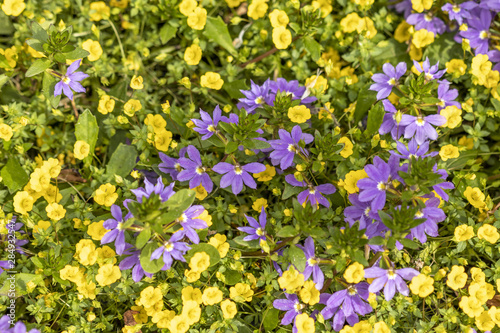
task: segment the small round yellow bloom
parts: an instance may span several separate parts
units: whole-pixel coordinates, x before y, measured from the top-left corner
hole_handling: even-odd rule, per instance
[[[432,6],[434,0],[411,0],[412,5],[412,9],[419,13],[421,13],[425,10],[429,10]]]
[[[455,240],[459,242],[461,241],[465,241],[471,239],[474,235],[473,227],[465,224],[456,227],[454,232]]]
[[[260,173],[254,174],[253,175],[254,178],[257,178],[258,181],[265,182],[270,181],[276,174],[276,172],[275,167],[268,165],[266,165],[266,170]]]
[[[441,148],[439,152],[439,154],[441,158],[443,161],[447,161],[449,159],[458,158],[460,154],[459,153],[458,147],[457,147],[450,144],[442,147]]]
[[[222,292],[219,288],[215,287],[209,287],[204,290],[204,291],[202,295],[202,300],[204,305],[213,305],[221,302],[223,297],[223,293]]]
[[[105,220],[100,220],[102,221],[91,223],[88,227],[87,234],[90,235],[93,240],[100,241],[103,237],[108,231],[107,229],[103,227],[104,221]]]
[[[193,0],[184,0],[180,3],[179,7],[179,11],[185,16],[187,16],[191,13],[196,9],[198,5],[197,1]]]
[[[282,276],[278,278],[278,282],[281,289],[286,289],[286,293],[293,293],[303,286],[305,282],[304,280],[304,276],[291,265],[288,270],[284,272]]]
[[[345,158],[349,157],[350,156],[353,154],[353,145],[349,138],[347,137],[341,137],[338,142],[338,144],[344,144],[344,147],[340,153],[341,156]]]
[[[285,27],[287,26],[289,22],[289,18],[285,11],[274,9],[269,15],[270,21],[273,28],[275,28],[281,26]]]
[[[1,8],[6,15],[11,16],[18,16],[23,12],[26,7],[26,5],[23,0],[4,0],[3,4],[2,4]]]
[[[143,79],[143,77],[142,76],[138,76],[134,75],[131,80],[130,87],[135,90],[140,90],[144,88]]]
[[[376,322],[373,328],[373,333],[389,333],[391,332],[389,328],[386,323],[381,321],[381,322]]]
[[[105,115],[112,112],[114,110],[115,104],[115,100],[113,99],[108,95],[104,95],[100,98],[98,106],[98,110],[101,114]]]
[[[152,127],[154,132],[157,133],[164,131],[167,124],[165,120],[161,115],[157,114],[156,115],[148,114],[145,120],[144,121],[145,125],[150,126]]]
[[[493,322],[498,326],[500,326],[500,308],[495,307],[497,306],[492,306],[489,310],[488,312]]]
[[[223,301],[222,301],[220,305],[223,313],[223,317],[226,319],[229,319],[234,318],[234,317],[237,313],[237,308],[236,303],[235,303],[232,301],[227,299]]]
[[[230,8],[234,8],[239,6],[244,0],[225,0],[225,1]]]
[[[202,87],[205,87],[210,89],[219,90],[221,89],[224,83],[223,79],[221,78],[220,74],[213,72],[208,72],[203,75],[202,75],[200,79],[200,83]]]
[[[394,33],[394,37],[398,42],[403,43],[411,39],[410,29],[412,26],[405,21],[402,21],[398,26],[395,31]]]
[[[310,120],[311,116],[310,109],[308,108],[304,105],[297,105],[299,106],[290,107],[288,110],[288,116],[290,120],[296,123],[305,123],[309,118]]]
[[[88,156],[90,151],[90,145],[86,142],[82,140],[79,140],[75,142],[74,149],[73,153],[74,153],[75,158],[82,160]]]
[[[345,271],[343,275],[345,280],[349,283],[359,283],[364,277],[364,267],[360,263],[354,262],[356,263],[351,264]]]
[[[59,174],[61,170],[61,165],[57,159],[53,158],[49,158],[48,160],[43,162],[41,169],[45,172],[52,178],[56,178]]]
[[[190,327],[188,323],[187,318],[181,315],[181,316],[178,315],[173,318],[170,322],[168,327],[171,333],[185,333],[189,330],[189,326]]]
[[[13,135],[13,131],[11,127],[9,125],[5,124],[0,124],[0,139],[2,139],[5,141],[10,141]]]
[[[106,3],[102,1],[98,1],[96,2],[92,2],[90,5],[90,20],[93,21],[99,21],[103,19],[108,19],[110,15],[110,9],[106,4]]]
[[[13,199],[14,203],[14,211],[22,215],[28,214],[26,213],[30,211],[31,211],[33,207],[34,201],[33,197],[26,191],[20,191],[15,194],[15,195]]]
[[[268,9],[267,0],[253,0],[249,6],[248,7],[247,15],[254,20],[256,20],[262,17],[264,17]]]
[[[184,274],[186,277],[187,282],[191,283],[196,281],[199,280],[200,276],[200,272],[189,270],[186,269],[184,273]]]
[[[484,239],[490,243],[495,244],[498,240],[500,238],[500,234],[498,232],[497,228],[492,225],[488,224],[484,224],[484,225],[480,227],[477,231],[477,235],[479,239]]]
[[[124,111],[125,114],[130,117],[133,117],[136,111],[138,111],[142,109],[142,105],[139,100],[134,99],[130,99],[125,103],[123,107]]]
[[[462,120],[461,113],[462,115],[462,110],[457,107],[454,105],[450,106],[448,106],[440,111],[440,115],[444,116],[445,117],[447,121],[446,122],[442,127],[455,128],[459,125]]]
[[[103,205],[107,207],[111,207],[117,199],[118,198],[118,194],[116,192],[116,188],[115,186],[108,183],[109,184],[104,184],[99,187],[96,191],[94,197],[95,202],[100,205]]]
[[[492,319],[489,312],[485,310],[480,314],[480,315],[475,318],[475,323],[478,328],[482,331],[490,331],[495,327],[495,323]]]
[[[198,252],[190,259],[189,266],[193,272],[203,272],[209,268],[210,264],[210,259],[209,255],[205,252]]]
[[[291,44],[292,40],[292,36],[290,30],[289,30],[282,26],[277,26],[279,27],[274,28],[272,34],[273,43],[277,49],[285,49]]]
[[[420,29],[414,33],[412,40],[412,44],[419,49],[429,45],[433,43],[435,37],[434,33],[425,29]]]
[[[197,288],[193,288],[192,286],[187,286],[182,289],[182,299],[183,303],[188,301],[191,300],[195,301],[199,304],[203,303],[202,302],[202,295],[201,290]]]
[[[191,189],[195,191],[196,193],[195,195],[198,200],[203,200],[207,197],[208,193],[201,183],[196,187]]]
[[[312,305],[319,303],[320,299],[320,292],[316,287],[316,283],[315,285],[314,281],[309,280],[304,283],[304,284],[303,288],[299,291],[299,296],[302,301],[307,304]]]
[[[424,274],[419,274],[419,275],[413,278],[409,286],[413,294],[418,295],[418,296],[423,298],[429,296],[434,290],[434,279]]]
[[[327,0],[313,0],[311,4],[314,9],[316,10],[320,9],[322,18],[324,18],[329,15],[332,11],[333,10],[333,6],[331,5],[331,1]]]
[[[202,57],[202,51],[199,45],[197,44],[193,44],[187,48],[186,49],[184,55],[184,59],[187,64],[192,66],[197,65],[198,65]]]
[[[310,317],[306,313],[302,313],[298,315],[297,315],[295,319],[295,326],[297,329],[297,333],[314,333],[315,331],[315,323],[314,319]]]
[[[343,180],[339,181],[339,186],[341,186],[350,194],[356,193],[359,192],[359,188],[357,186],[357,182],[361,179],[367,178],[368,176],[365,170],[361,169],[362,170],[351,171],[345,176],[345,180]]]
[[[347,15],[343,18],[341,19],[340,24],[343,32],[348,33],[356,31],[360,23],[361,19],[357,13],[355,12],[354,12]]]
[[[492,64],[489,60],[489,59],[488,55],[484,54],[478,54],[473,58],[471,66],[472,70],[471,71],[472,75],[476,77],[477,79],[477,83],[481,85],[484,85],[489,74],[492,68]]]
[[[206,9],[199,7],[197,7],[194,11],[189,14],[188,17],[187,22],[188,26],[195,30],[202,30],[205,26],[207,18],[207,13]]]
[[[61,219],[65,216],[66,212],[66,211],[63,207],[63,206],[57,203],[52,203],[48,205],[47,205],[46,209],[47,215],[50,219],[57,221]]]
[[[118,281],[121,277],[121,272],[118,266],[114,266],[113,264],[104,264],[106,265],[101,266],[98,271],[98,275],[96,277],[96,281],[100,284],[98,285],[105,286],[110,285],[115,282]]]
[[[477,299],[480,303],[484,305],[488,300],[492,299],[495,295],[495,293],[494,286],[490,284],[483,281],[478,283],[474,282],[470,284],[468,290],[470,297]]]
[[[184,302],[182,312],[182,314],[180,314],[186,318],[189,325],[192,325],[196,323],[200,320],[201,313],[201,309],[197,302],[192,300]]]
[[[91,39],[89,39],[82,43],[82,48],[90,53],[87,58],[90,61],[94,61],[98,60],[102,56],[103,52],[102,48],[99,42]]]
[[[448,275],[447,280],[447,284],[451,289],[456,290],[460,289],[464,287],[467,281],[468,277],[463,266],[460,266],[454,265],[451,271]]]
[[[453,59],[446,63],[446,65],[447,73],[451,74],[456,78],[466,74],[467,66],[463,60],[461,59]]]
[[[153,286],[149,286],[147,287],[141,291],[140,296],[138,303],[138,305],[141,305],[147,308],[153,307],[154,305],[163,299],[163,295],[161,289],[159,288],[154,288]]]
[[[172,132],[165,130],[158,132],[155,133],[154,138],[154,144],[155,148],[161,151],[167,151],[172,141]]]
[[[252,206],[252,210],[253,209],[258,212],[261,212],[262,207],[264,207],[266,209],[268,207],[267,200],[264,198],[260,198],[255,200]]]
[[[230,288],[230,298],[237,302],[251,302],[253,294],[254,294],[253,290],[252,290],[250,285],[243,283],[237,283],[235,286]]]
[[[322,76],[320,76],[314,75],[306,79],[305,84],[305,85],[308,89],[313,90],[315,94],[323,94],[328,88],[328,82],[326,78]],[[342,75],[342,73],[341,72],[341,76],[350,76],[348,75]]]
[[[469,185],[464,193],[465,198],[466,197],[470,204],[477,208],[481,209],[485,209],[486,205],[484,201],[485,200],[485,196],[481,191],[480,189],[476,187],[472,188]]]

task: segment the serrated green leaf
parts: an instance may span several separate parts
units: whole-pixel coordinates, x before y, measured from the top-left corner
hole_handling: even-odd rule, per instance
[[[27,71],[25,75],[27,77],[31,77],[36,75],[44,71],[50,67],[52,62],[48,59],[43,58],[45,59],[37,59],[30,67]]]

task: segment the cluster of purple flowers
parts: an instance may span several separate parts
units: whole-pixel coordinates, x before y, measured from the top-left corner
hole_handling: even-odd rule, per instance
[[[4,316],[0,318],[0,332],[5,333],[40,333],[39,329],[34,329],[34,328],[28,331],[27,330],[26,325],[22,322],[18,321],[20,322],[15,323],[13,327],[10,327],[12,320],[9,315],[4,315]]]

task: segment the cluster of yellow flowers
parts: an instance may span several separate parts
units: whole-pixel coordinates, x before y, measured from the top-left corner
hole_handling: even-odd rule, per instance
[[[167,124],[165,120],[161,115],[157,114],[156,115],[148,114],[144,122],[147,127],[148,125],[148,141],[154,144],[155,148],[161,151],[167,151],[170,145],[175,144],[172,140],[172,133],[165,128]]]
[[[203,30],[205,26],[207,18],[207,11],[203,7],[199,6],[196,0],[183,0],[179,6],[179,10],[181,14],[187,17],[187,22],[188,26],[195,30]]]
[[[329,47],[326,52],[322,53],[321,57],[317,62],[320,67],[324,67],[327,75],[330,78],[336,79],[345,78],[345,82],[348,86],[356,83],[359,81],[357,75],[353,74],[355,69],[350,66],[342,67],[343,64],[340,57],[339,52],[333,49],[334,48]],[[322,85],[321,78],[319,84]],[[331,116],[327,118],[331,119]]]
[[[390,333],[391,331],[385,322],[381,321],[380,321],[376,323],[372,326],[368,321],[361,321],[356,324],[351,327],[352,326],[346,326],[338,333],[362,333],[366,332],[377,333]]]
[[[473,76],[473,83],[477,85],[481,85],[487,88],[491,88],[491,92],[494,98],[499,99],[497,88],[499,84],[500,78],[500,72],[496,70],[492,70],[492,64],[487,54],[478,54],[473,58],[470,72]]]
[[[49,218],[55,221],[57,221],[63,218],[66,212],[62,205],[58,204],[62,197],[57,186],[51,184],[51,179],[57,178],[61,170],[60,160],[51,158],[46,161],[43,161],[40,166],[36,168],[30,176],[30,180],[25,186],[22,191],[17,192],[14,197],[14,211],[20,214],[25,215],[33,209],[33,205],[42,195],[48,204],[45,209]]]
[[[374,23],[372,19],[368,17],[361,18],[356,11],[347,15],[340,21],[340,25],[344,33],[349,33],[356,32],[363,35],[365,37],[370,39],[374,37],[377,33]]]
[[[496,243],[500,238],[500,234],[495,226],[488,224],[483,224],[477,231],[477,235],[478,239],[483,239],[488,242],[492,244],[496,244]],[[456,227],[454,233],[454,238],[456,242],[466,241],[474,237],[474,227],[464,224]]]

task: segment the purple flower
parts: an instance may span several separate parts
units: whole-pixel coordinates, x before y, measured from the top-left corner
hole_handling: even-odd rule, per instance
[[[171,183],[168,187],[164,185],[161,177],[159,177],[155,186],[146,179],[144,180],[145,188],[132,189],[131,192],[134,193],[139,203],[142,203],[143,198],[149,198],[153,193],[160,196],[162,202],[168,201],[167,200],[176,193],[173,190],[175,183]]]
[[[6,228],[12,231],[13,232],[17,232],[22,235],[25,234],[24,230],[20,229],[25,225],[21,222],[16,222],[17,220],[17,216],[13,215],[11,219],[6,225]],[[14,244],[16,252],[22,255],[26,255],[25,251],[23,250],[22,246],[30,242],[26,239],[21,239],[17,237],[16,238]],[[4,242],[8,242],[8,233],[5,234],[0,234],[0,243]]]
[[[313,282],[316,283],[315,287],[319,290],[323,289],[324,279],[324,273],[320,270],[319,264],[321,259],[315,256],[315,247],[313,239],[309,236],[305,241],[304,246],[297,245],[304,251],[306,258],[306,267],[302,273],[304,276],[304,280],[308,280],[312,273],[313,277]]]
[[[0,275],[3,274],[4,270],[5,269],[9,269],[11,268],[8,260],[4,261],[0,261]]]
[[[349,206],[344,209],[345,222],[348,222],[351,228],[358,220],[359,222],[359,229],[365,229],[371,224],[373,219],[378,218],[377,212],[372,211],[370,202],[363,202],[359,200],[359,195],[355,193],[349,195],[349,200],[353,206]]]
[[[334,312],[333,310],[337,309],[333,321],[333,329],[337,331],[341,330],[344,325],[346,319],[351,326],[355,324],[360,320],[356,314],[363,316],[373,311],[372,307],[366,302],[369,296],[368,287],[368,283],[362,282],[357,284],[348,286],[348,288],[343,290],[337,291],[328,298],[326,306],[321,312],[326,319],[330,319]]]
[[[436,140],[438,136],[437,132],[433,126],[430,125],[440,126],[446,123],[446,118],[440,115],[418,116],[404,115],[402,116],[401,125],[406,126],[404,138],[410,138],[415,137],[417,144],[421,145],[428,139],[432,140]]]
[[[420,275],[418,271],[412,268],[405,268],[396,270],[393,268],[386,270],[379,267],[372,267],[364,270],[365,272],[365,278],[374,278],[368,289],[370,293],[377,293],[384,287],[384,294],[386,301],[390,301],[394,296],[397,289],[402,295],[407,296],[409,295],[409,290],[407,285],[404,280],[411,280],[414,276]]]
[[[431,152],[430,154],[426,154],[429,149],[429,141],[425,141],[422,145],[419,146],[413,137],[408,143],[408,149],[405,144],[401,142],[397,142],[397,149],[400,154],[396,154],[393,150],[391,153],[397,156],[402,158],[411,159],[411,157],[421,158],[432,157],[436,156],[439,152]]]
[[[213,120],[208,113],[200,109],[201,120],[199,119],[191,119],[195,125],[194,131],[198,132],[198,133],[203,135],[201,140],[205,140],[211,137],[217,130],[217,126],[221,120],[222,121],[228,123],[238,123],[238,116],[232,113],[229,118],[222,116],[222,112],[219,106],[217,105],[214,110],[213,115]]]
[[[447,189],[451,189],[455,188],[453,183],[445,181],[435,185],[432,187],[435,192],[444,200],[446,201],[450,200],[448,194],[443,190]],[[441,175],[440,179],[446,180],[448,175],[448,173],[443,169],[437,169],[437,163],[433,168],[433,172]]]
[[[288,81],[283,78],[279,78],[275,81],[270,81],[270,86],[271,92],[268,99],[268,104],[273,105],[277,92],[285,93],[292,96],[292,100],[301,100],[301,104],[309,104],[316,101],[316,97],[312,96],[306,96],[307,88],[304,86],[300,86],[297,80]]]
[[[500,10],[500,2],[497,0],[481,0],[479,6],[481,8],[488,9],[495,12],[499,12]]]
[[[116,205],[112,205],[111,209],[111,213],[114,219],[109,219],[104,222],[103,226],[109,231],[105,234],[101,240],[101,244],[106,244],[115,241],[115,245],[117,254],[122,255],[124,252],[126,246],[125,239],[125,231],[122,227],[123,223],[122,212],[120,207]]]
[[[9,329],[11,320],[9,316],[10,315],[4,315],[4,316],[0,318],[0,332],[5,333],[39,333],[41,332],[37,329],[32,329],[28,332],[24,323],[19,321],[11,329],[10,327]]]
[[[297,199],[301,205],[305,203],[303,202],[309,201],[312,206],[315,207],[320,204],[329,209],[330,204],[326,198],[321,194],[331,194],[335,193],[336,189],[333,184],[325,184],[314,186],[305,182],[301,182],[297,180],[293,174],[290,174],[285,177],[286,182],[294,186],[305,187],[309,188],[298,194]]]
[[[407,66],[405,62],[401,62],[395,67],[389,63],[385,63],[383,66],[383,70],[385,74],[377,73],[372,76],[372,80],[377,83],[372,84],[369,89],[377,92],[377,99],[380,100],[386,98],[391,94],[392,88],[398,84],[398,80],[405,74],[407,70]]]
[[[395,5],[394,7],[397,12],[403,13],[403,16],[406,18],[411,14],[412,10],[413,9],[411,0],[403,0]]]
[[[154,251],[151,256],[151,261],[160,258],[163,254],[163,260],[165,264],[165,269],[170,269],[173,263],[173,259],[185,262],[184,255],[190,248],[185,242],[178,241],[183,238],[182,233],[177,232],[172,235],[168,241],[167,241],[160,247]]]
[[[249,227],[242,227],[236,228],[239,230],[248,234],[249,235],[243,238],[244,241],[251,241],[257,239],[265,241],[266,239],[266,234],[265,229],[267,221],[266,211],[265,213],[264,207],[261,208],[261,213],[259,217],[259,223],[252,217],[245,215],[247,220],[250,225]]]
[[[281,321],[281,325],[285,326],[291,324],[294,320],[297,315],[301,314],[301,310],[306,306],[300,303],[297,295],[285,293],[286,299],[277,299],[273,301],[273,306],[277,309],[283,311],[287,311]]]
[[[438,104],[438,109],[439,111],[448,106],[452,106],[453,105],[460,109],[461,109],[461,104],[455,100],[458,96],[458,90],[456,89],[450,89],[450,85],[448,81],[443,80],[441,84],[439,84],[438,89],[438,99],[439,97],[440,101]]]
[[[389,100],[385,99],[382,101],[385,111],[388,111],[384,116],[383,121],[379,129],[379,134],[383,135],[391,132],[392,137],[394,140],[398,140],[400,136],[404,133],[404,127],[399,124],[400,120],[401,114],[394,106]]]
[[[278,132],[280,139],[278,140],[271,140],[269,142],[274,150],[270,155],[273,166],[279,164],[281,169],[284,170],[293,165],[293,160],[296,154],[301,154],[305,156],[309,156],[307,150],[299,146],[299,142],[302,141],[306,144],[311,143],[315,138],[311,135],[306,133],[302,133],[302,130],[299,125],[295,125],[290,133],[281,128]]]
[[[251,90],[240,90],[246,97],[239,99],[239,103],[237,105],[238,109],[244,108],[248,113],[252,113],[258,108],[262,107],[266,102],[269,97],[270,83],[269,79],[264,82],[263,86],[259,86],[251,80]]]
[[[182,169],[177,159],[170,157],[165,154],[161,152],[160,151],[159,156],[162,161],[158,166],[160,170],[161,171],[170,175],[175,182],[176,178],[178,174]]]
[[[179,239],[185,236],[193,243],[198,244],[200,239],[195,229],[204,229],[208,227],[206,222],[198,217],[202,214],[205,209],[202,205],[194,205],[189,208],[183,213],[179,219],[182,229],[176,232],[180,238]]]
[[[490,34],[489,29],[492,22],[492,16],[490,11],[486,9],[481,9],[477,9],[472,11],[473,18],[467,20],[468,27],[467,31],[462,31],[460,34],[461,37],[468,39],[472,48],[476,50],[476,54],[487,54],[489,49],[489,42]]]
[[[421,243],[425,243],[427,240],[427,235],[434,237],[439,236],[437,223],[443,221],[446,217],[445,213],[439,208],[438,208],[440,201],[438,198],[430,198],[425,203],[425,208],[418,211],[415,215],[415,219],[426,219],[423,223],[411,229],[406,238],[410,239],[417,238]]]
[[[469,11],[474,8],[477,7],[477,4],[471,1],[468,1],[460,4],[454,4],[448,3],[442,6],[441,9],[446,12],[448,12],[448,13],[450,20],[456,20],[459,25],[461,25],[464,21],[464,19],[468,19],[472,17]]]
[[[406,20],[408,24],[414,25],[416,30],[426,29],[426,30],[434,33],[435,35],[444,33],[446,30],[446,26],[444,22],[440,19],[429,12],[425,13],[415,13],[408,16]]]
[[[54,96],[59,96],[63,92],[71,101],[73,98],[73,94],[72,90],[76,92],[86,92],[85,88],[78,82],[90,76],[82,72],[74,72],[80,67],[81,59],[73,62],[67,69],[66,74],[61,77],[61,81],[56,84],[55,87]]]
[[[232,187],[232,192],[236,195],[240,193],[243,187],[243,183],[252,189],[256,189],[257,185],[252,176],[250,176],[249,172],[254,173],[259,173],[265,171],[266,167],[262,164],[256,162],[247,164],[242,166],[238,164],[234,165],[224,162],[220,162],[214,166],[212,170],[220,174],[224,174],[221,179],[220,184],[220,188],[225,188],[231,185]]]
[[[141,281],[144,276],[151,277],[153,276],[153,274],[145,272],[140,263],[140,257],[141,251],[129,244],[127,244],[127,248],[124,252],[124,254],[131,254],[121,261],[119,265],[120,270],[125,270],[133,268],[132,271],[132,277],[135,282]]]
[[[178,162],[183,169],[177,176],[177,180],[181,181],[185,181],[190,180],[189,185],[190,188],[195,188],[201,183],[207,192],[211,192],[213,188],[213,183],[210,177],[206,172],[207,168],[202,165],[201,157],[199,152],[194,146],[190,145],[187,148],[188,158],[183,157],[179,158]]]
[[[417,71],[420,73],[424,72],[425,74],[425,79],[429,81],[431,80],[438,79],[442,77],[446,71],[446,69],[439,71],[439,60],[435,65],[431,66],[430,67],[430,63],[429,58],[426,58],[422,65],[422,66],[416,61],[414,59],[414,65]]]

